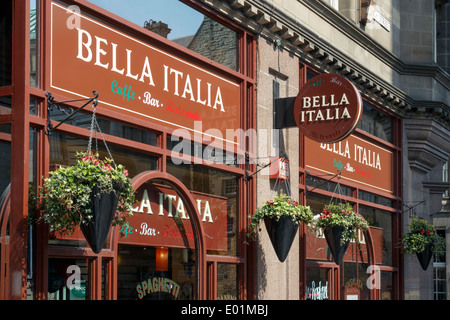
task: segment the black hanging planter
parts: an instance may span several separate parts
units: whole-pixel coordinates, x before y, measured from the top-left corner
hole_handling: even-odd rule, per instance
[[[341,240],[342,234],[344,230],[344,227],[338,226],[328,226],[323,230],[327,243],[332,255],[333,259],[337,265],[340,265],[346,252],[349,245],[350,241],[348,241],[341,245]]]
[[[98,254],[102,250],[111,226],[115,211],[118,203],[118,199],[114,191],[110,193],[100,193],[97,186],[92,189],[90,206],[92,219],[86,223],[81,223],[80,227],[88,243],[93,251]],[[121,190],[124,185],[117,183],[112,186],[116,192]]]
[[[427,269],[432,257],[432,249],[431,251],[432,244],[427,244],[424,250],[424,251],[421,252],[416,254],[421,266],[424,271]]]
[[[298,225],[293,221],[291,217],[287,216],[281,216],[278,221],[274,218],[265,218],[264,221],[271,241],[278,258],[280,262],[284,262],[288,254],[293,241],[296,235],[298,229]]]

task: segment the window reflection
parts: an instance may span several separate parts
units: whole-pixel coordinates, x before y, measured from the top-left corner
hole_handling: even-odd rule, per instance
[[[238,291],[238,266],[233,264],[218,263],[217,266],[218,270],[217,271],[217,300],[237,300],[239,292]]]
[[[4,86],[11,85],[12,58],[12,0],[4,0],[0,2],[0,86]]]
[[[330,276],[329,273],[329,269],[323,268],[306,268],[306,300],[326,300],[330,299],[330,289],[329,280]]]
[[[393,142],[393,137],[392,133],[393,127],[393,122],[391,117],[364,103],[362,117],[357,127],[377,137],[389,142]]]
[[[90,300],[89,283],[90,279],[89,272],[88,260],[84,259],[62,259],[50,258],[48,264],[48,300]],[[68,270],[75,270],[75,272],[79,272],[79,280],[73,280],[71,284],[68,280]]]
[[[99,6],[130,21],[201,55],[234,70],[239,70],[237,55],[238,34],[234,31],[177,0],[154,1],[138,0],[130,0],[125,7],[122,0],[89,0],[94,4]]]
[[[2,115],[11,114],[12,105],[12,101],[11,96],[7,96],[3,97],[0,97],[0,116]]]
[[[38,60],[39,54],[38,56],[39,32],[39,21],[38,17],[39,15],[39,11],[37,7],[37,0],[30,0],[30,85],[34,87],[38,87]]]
[[[194,251],[184,248],[175,248],[144,246],[118,245],[118,287],[117,292],[118,300],[191,300],[196,298],[196,287],[195,264],[192,257],[195,256]]]
[[[367,221],[371,227],[372,241],[374,242],[376,251],[375,254],[377,260],[377,264],[392,265],[392,217],[390,213],[385,211],[361,205],[359,207],[359,212]]]
[[[10,184],[11,164],[11,146],[10,142],[0,141],[0,196],[3,196],[2,195],[6,189]]]
[[[226,251],[207,251],[211,254],[230,255],[237,255],[237,236],[238,224],[237,226],[238,208],[237,197],[239,191],[236,184],[236,177],[230,174],[225,173],[193,165],[176,165],[168,161],[167,172],[175,176],[192,192],[196,192],[226,200],[226,208],[221,208],[226,211],[226,230],[224,227],[224,234],[215,236],[226,238]]]
[[[146,131],[117,122],[104,119],[97,117],[97,121],[103,133],[151,145],[156,146],[157,144],[157,135],[153,132]],[[65,123],[76,126],[81,128],[90,129],[92,116],[93,115],[85,113],[82,111],[75,114],[69,119],[67,119],[67,114],[64,108],[52,108],[49,112],[50,120],[61,121],[65,120]]]
[[[60,166],[74,165],[76,160],[76,152],[86,152],[88,143],[88,141],[86,140],[52,132],[50,136],[50,169],[53,170]],[[127,170],[128,170],[130,179],[131,179],[143,171],[157,170],[157,162],[156,157],[141,154],[110,145],[108,145],[115,162],[124,165]],[[102,141],[98,141],[98,151],[101,157],[109,157],[106,149]],[[92,148],[95,153],[95,145]]]

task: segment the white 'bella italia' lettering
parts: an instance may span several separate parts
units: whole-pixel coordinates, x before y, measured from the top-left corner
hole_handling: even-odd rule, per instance
[[[364,147],[354,144],[353,160],[354,160],[363,165],[369,166],[379,170],[381,170],[381,162],[379,153]],[[325,144],[321,143],[320,148],[346,158],[351,158],[351,154],[349,145],[349,141],[342,141],[337,143],[331,144]]]
[[[341,97],[337,98],[333,93],[329,96],[325,95],[308,97],[303,97],[303,109],[307,109],[312,108],[309,110],[305,110],[301,111],[301,122],[308,122],[327,121],[345,119],[350,119],[351,117],[346,105],[350,105],[348,99],[344,92]],[[324,110],[320,110],[324,107],[328,107]],[[334,109],[330,107],[335,107]]]
[[[112,42],[109,44],[107,39],[104,39],[97,36],[93,37],[88,31],[78,28],[78,47],[77,58],[88,63],[94,62],[94,65],[127,77],[136,81],[147,82],[149,86],[155,86],[149,57],[147,56],[140,62],[141,68],[137,68],[133,56],[133,51],[129,49],[121,50],[118,48],[118,44]],[[225,112],[221,90],[218,85],[215,89],[210,83],[206,83],[200,79],[191,80],[190,75],[164,65],[164,85],[163,90],[185,99]],[[126,65],[118,66],[118,54],[126,55]]]
[[[164,206],[166,199],[167,209],[167,217],[179,217],[186,220],[190,218],[189,217],[185,209],[185,207],[181,197],[177,197],[176,195],[170,195],[160,192],[159,191],[158,216],[164,216]],[[133,212],[140,213],[144,213],[153,215],[153,212],[150,199],[147,190],[144,190],[143,193],[142,198],[138,206],[132,209]],[[213,223],[213,220],[210,206],[209,201],[207,201],[196,199],[198,212],[202,215],[202,221],[205,222]]]

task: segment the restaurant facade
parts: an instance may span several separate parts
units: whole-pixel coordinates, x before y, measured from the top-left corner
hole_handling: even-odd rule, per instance
[[[0,299],[59,300],[258,300],[421,299],[446,298],[435,266],[423,271],[416,260],[401,253],[400,240],[412,217],[422,217],[442,229],[448,224],[441,197],[450,186],[441,175],[450,154],[449,113],[450,83],[442,39],[436,37],[449,8],[447,1],[420,1],[420,17],[431,30],[412,30],[416,6],[398,8],[390,1],[284,1],[204,0],[164,1],[164,5],[128,3],[127,10],[110,1],[65,0],[9,0],[1,3],[2,36],[0,78],[0,166]],[[137,199],[124,226],[111,228],[103,249],[97,254],[89,247],[80,229],[65,237],[52,233],[39,218],[39,190],[50,171],[75,164],[77,152],[92,148],[126,167]],[[324,237],[301,224],[285,262],[278,259],[263,223],[255,242],[248,239],[249,214],[282,191],[317,214],[334,198],[348,202],[371,226],[351,243],[340,265],[335,264]],[[298,121],[321,122],[347,117],[356,119],[339,139],[324,139],[327,128],[319,127],[312,136],[299,128]],[[350,85],[358,102],[357,116],[336,106],[345,105],[350,96],[336,94],[332,86]],[[298,94],[316,86],[325,89],[320,98],[310,101],[310,110],[298,112]],[[90,130],[94,113],[102,132]],[[408,41],[408,33],[420,37],[421,42]]]

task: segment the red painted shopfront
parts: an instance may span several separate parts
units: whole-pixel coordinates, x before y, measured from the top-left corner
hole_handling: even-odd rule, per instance
[[[256,36],[199,1],[183,0],[176,3],[200,16],[199,25],[189,45],[171,40],[148,29],[155,21],[146,21],[144,28],[87,0],[5,0],[0,6],[6,36],[0,40],[6,49],[0,57],[0,196],[0,299],[89,299],[93,300],[220,299],[253,299],[257,297],[256,277],[274,278],[273,274],[258,274],[255,245],[247,243],[248,214],[256,210],[255,165],[245,165],[246,154],[252,152],[239,133],[256,128]],[[286,182],[299,169],[299,199],[316,213],[335,196],[337,177],[342,190],[340,196],[369,221],[369,232],[359,234],[360,243],[352,243],[340,267],[332,261],[323,235],[310,233],[304,225],[300,231],[300,260],[298,266],[300,299],[398,299],[401,295],[401,261],[396,242],[400,235],[399,210],[401,203],[401,135],[400,120],[372,101],[363,100],[363,112],[356,115],[357,128],[343,140],[331,143],[312,141],[299,131],[299,167],[292,167],[298,161],[281,161],[274,163]],[[57,167],[74,164],[76,152],[86,150],[90,133],[89,127],[93,110],[90,105],[73,115],[94,92],[98,93],[97,117],[104,136],[97,135],[100,156],[111,152],[116,162],[126,166],[136,192],[137,201],[133,207],[133,215],[122,228],[112,228],[103,250],[97,255],[88,247],[80,231],[62,239],[49,234],[47,226],[34,222],[34,196],[44,177]],[[302,64],[298,67],[302,86],[319,72]],[[380,276],[376,287],[369,280],[375,266]],[[337,113],[325,113],[320,116],[330,118]],[[101,142],[104,137],[109,150]]]
[[[201,17],[196,36],[212,43],[218,37],[224,39],[222,56],[201,52],[194,45],[188,48],[115,15],[87,1],[10,0],[3,3],[5,21],[11,28],[9,37],[12,47],[10,78],[2,79],[2,107],[0,115],[0,141],[8,146],[12,180],[3,197],[0,221],[2,276],[8,281],[0,281],[0,299],[179,299],[244,299],[248,297],[247,262],[248,246],[244,245],[247,212],[253,208],[253,182],[244,182],[244,164],[239,162],[246,150],[236,131],[255,127],[253,121],[246,115],[254,109],[253,95],[254,75],[253,59],[254,45],[252,35],[194,0],[176,3],[176,8]],[[98,92],[97,118],[109,150],[103,145],[99,133],[96,147],[102,157],[110,151],[116,161],[127,168],[137,194],[133,214],[122,229],[112,228],[102,251],[97,255],[88,247],[81,232],[62,238],[49,234],[46,226],[40,223],[27,227],[34,213],[22,205],[34,199],[34,192],[52,169],[74,163],[76,151],[86,151],[92,110],[90,104],[75,114],[71,114]],[[207,27],[215,27],[216,33],[209,35],[200,31]]]
[[[369,101],[363,101],[363,113],[355,131],[344,139],[336,142],[326,143],[311,140],[302,134],[300,138],[301,161],[300,174],[300,195],[306,205],[310,205],[314,213],[321,212],[323,206],[333,201],[347,201],[353,206],[354,210],[363,216],[369,224],[369,231],[358,233],[358,241],[352,241],[340,266],[334,263],[326,243],[325,237],[321,234],[314,234],[304,227],[303,234],[304,242],[302,246],[304,263],[306,271],[301,276],[302,298],[315,300],[338,299],[398,299],[401,295],[401,282],[400,253],[397,239],[400,233],[399,211],[401,190],[401,155],[401,135],[400,120]],[[315,70],[304,65],[301,74],[304,83],[316,75]]]

